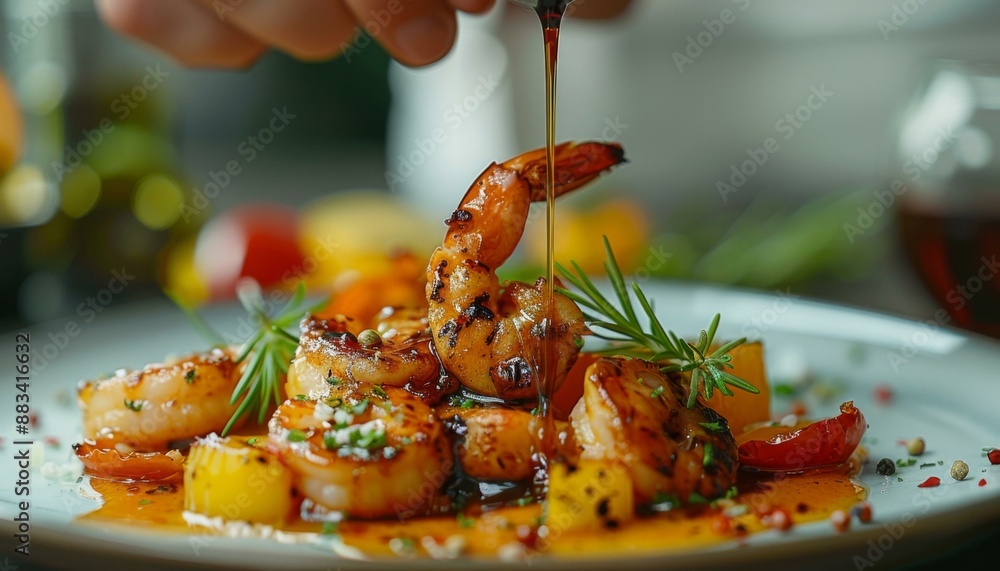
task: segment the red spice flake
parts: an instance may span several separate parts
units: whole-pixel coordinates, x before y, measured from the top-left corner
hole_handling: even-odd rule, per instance
[[[940,478],[932,476],[926,479],[926,480],[917,486],[920,488],[926,488],[935,487],[939,486],[941,481]]]
[[[978,484],[979,487],[984,487],[986,484],[987,483],[985,479],[981,479]]]
[[[993,448],[987,452],[987,457],[990,463],[994,465],[1000,464],[1000,449]]]
[[[875,387],[873,393],[874,398],[876,403],[880,405],[887,405],[891,403],[893,396],[893,390],[891,386],[884,384]]]
[[[723,514],[720,514],[713,518],[710,525],[711,530],[716,534],[722,536],[730,536],[733,532],[729,518]]]
[[[533,549],[537,547],[539,536],[537,527],[522,524],[517,527],[516,532],[518,541],[524,545]]]
[[[793,525],[791,515],[784,509],[778,507],[762,518],[762,523],[767,526],[782,531],[788,531]]]
[[[799,417],[803,417],[807,415],[808,410],[805,404],[801,401],[796,401],[791,404],[790,409],[790,413]]]
[[[861,502],[852,508],[852,513],[857,516],[862,523],[870,523],[872,519],[872,510],[870,502]]]
[[[847,531],[850,526],[850,517],[844,510],[836,510],[831,514],[830,519],[831,523],[836,531],[839,533],[843,533]]]
[[[33,412],[29,413],[29,423],[31,427],[35,427],[38,426],[39,422],[39,418],[37,414]]]
[[[58,438],[54,436],[47,436],[43,438],[43,442],[48,446],[54,447],[59,446],[60,442]]]

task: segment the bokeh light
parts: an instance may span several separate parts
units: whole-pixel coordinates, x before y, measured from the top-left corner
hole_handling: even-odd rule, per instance
[[[67,215],[73,218],[81,218],[91,211],[98,201],[102,190],[102,181],[98,174],[88,166],[83,164],[67,173],[61,184],[61,194],[60,209]]]
[[[133,211],[137,219],[148,228],[156,230],[161,230],[169,227],[175,223],[181,214],[181,206],[184,200],[184,193],[176,181],[164,175],[154,174],[145,178],[138,183],[133,198],[132,205]]]
[[[55,190],[47,183],[41,170],[33,165],[21,165],[11,170],[0,184],[0,222],[11,225],[22,225],[37,224],[48,220],[54,212],[57,203]]]

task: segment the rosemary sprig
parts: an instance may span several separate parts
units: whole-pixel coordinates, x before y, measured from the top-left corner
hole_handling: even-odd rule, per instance
[[[264,422],[271,404],[281,405],[281,385],[300,339],[286,330],[320,307],[303,307],[307,290],[303,281],[299,283],[292,297],[283,309],[273,317],[268,314],[261,287],[253,279],[245,279],[237,285],[237,296],[249,316],[250,322],[257,326],[257,330],[243,343],[235,360],[237,364],[248,362],[232,394],[230,404],[241,403],[221,433],[225,436],[240,417],[252,414],[255,409],[258,424]],[[216,332],[193,310],[168,293],[201,333],[217,346],[224,345],[223,337]]]
[[[296,324],[308,314],[314,312],[318,307],[302,308],[306,293],[305,282],[299,283],[291,299],[277,315],[272,317],[267,314],[262,291],[255,280],[243,280],[237,287],[237,296],[253,323],[259,323],[257,331],[244,343],[236,360],[237,364],[250,359],[231,397],[231,404],[242,401],[221,434],[225,436],[239,418],[257,408],[257,423],[264,423],[271,404],[280,405],[282,401],[281,381],[287,373],[291,361],[300,340],[285,329]]]
[[[556,263],[560,273],[579,293],[563,289],[559,290],[584,308],[586,321],[591,328],[596,328],[595,335],[610,342],[611,346],[596,352],[611,355],[629,354],[642,357],[659,364],[663,372],[690,372],[690,390],[687,403],[688,409],[695,406],[699,387],[703,387],[705,398],[711,398],[716,390],[727,396],[734,396],[730,386],[756,394],[760,391],[750,383],[733,375],[724,369],[732,369],[730,351],[745,342],[745,338],[731,341],[712,351],[712,345],[721,315],[716,314],[708,328],[701,331],[697,343],[684,341],[673,332],[665,329],[655,313],[652,302],[635,282],[631,283],[631,288],[640,306],[641,312],[649,321],[648,332],[639,320],[640,312],[634,306],[623,276],[608,240],[604,236],[604,245],[607,257],[604,264],[608,278],[615,293],[616,300],[612,301],[602,294],[578,264],[572,262],[574,272]]]

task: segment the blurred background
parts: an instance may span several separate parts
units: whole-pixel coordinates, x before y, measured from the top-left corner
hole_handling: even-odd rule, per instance
[[[543,145],[542,49],[535,15],[502,2],[488,15],[460,17],[458,44],[444,61],[416,70],[393,63],[377,43],[362,35],[344,58],[305,64],[275,51],[242,72],[183,69],[156,51],[113,34],[98,18],[90,0],[4,0],[0,8],[4,38],[0,50],[0,326],[7,328],[74,315],[85,320],[112,303],[160,297],[165,287],[192,305],[230,298],[237,278],[250,275],[268,286],[288,288],[304,277],[315,291],[330,291],[361,275],[388,271],[403,249],[425,257],[443,234],[442,221],[486,165]],[[992,258],[1000,243],[991,209],[1000,164],[994,147],[1000,140],[1000,12],[990,0],[932,3],[909,0],[849,0],[805,5],[777,0],[637,1],[615,21],[565,21],[559,75],[558,138],[622,141],[631,163],[561,204],[557,258],[597,270],[603,258],[599,237],[606,233],[635,280],[669,278],[743,286],[821,298],[998,333],[1000,301]],[[532,216],[523,246],[505,272],[513,277],[538,275],[544,255],[543,218]]]

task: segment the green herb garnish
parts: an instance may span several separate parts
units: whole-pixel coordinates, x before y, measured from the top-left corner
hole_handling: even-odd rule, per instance
[[[231,404],[241,403],[222,431],[224,437],[240,417],[251,414],[256,409],[257,422],[262,424],[267,417],[271,404],[281,405],[281,384],[300,340],[285,329],[295,325],[308,314],[317,311],[322,304],[315,307],[303,307],[306,294],[305,282],[300,282],[289,302],[277,316],[271,317],[265,310],[266,306],[262,291],[257,283],[251,279],[244,279],[237,287],[238,298],[250,317],[250,322],[259,324],[258,329],[243,345],[234,361],[238,364],[248,361],[230,399]],[[215,346],[226,346],[225,339],[213,329],[192,309],[168,292],[167,293],[188,317],[196,329],[203,333]]]
[[[697,423],[708,431],[714,433],[721,433],[727,431],[723,427],[721,422],[718,421],[714,422],[703,422]]]
[[[650,394],[651,398],[658,398],[664,391],[665,387],[662,385],[653,390]]]
[[[188,384],[192,384],[194,381],[196,377],[196,370],[192,369],[192,370],[187,371],[184,376],[187,383]]]
[[[143,408],[144,402],[141,400],[136,400],[124,399],[124,406],[129,409],[133,411],[138,412]]]
[[[307,435],[303,430],[293,429],[288,432],[287,437],[286,437],[288,441],[293,442],[302,442],[307,439]]]
[[[556,263],[560,274],[581,293],[560,289],[559,291],[579,304],[585,311],[588,325],[596,329],[595,336],[611,342],[612,346],[597,352],[608,355],[632,354],[660,364],[663,372],[690,372],[690,391],[687,403],[688,408],[694,408],[697,399],[699,388],[703,386],[705,398],[711,398],[716,390],[727,396],[733,396],[731,386],[756,394],[760,391],[751,384],[725,371],[733,368],[729,351],[745,342],[745,338],[732,341],[711,352],[711,348],[720,318],[717,313],[707,330],[701,331],[697,343],[690,343],[679,338],[674,332],[664,329],[650,301],[636,282],[631,283],[632,290],[641,307],[641,311],[649,321],[649,332],[644,329],[606,235],[603,239],[607,258],[604,264],[608,278],[614,290],[617,304],[601,293],[579,265],[572,261],[573,272]]]
[[[362,415],[366,411],[369,404],[369,399],[365,398],[355,405],[350,409],[353,415],[358,416]]]
[[[703,466],[708,468],[714,460],[714,446],[709,442],[704,443]]]

